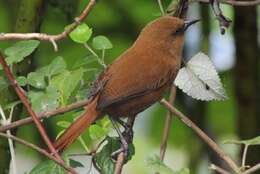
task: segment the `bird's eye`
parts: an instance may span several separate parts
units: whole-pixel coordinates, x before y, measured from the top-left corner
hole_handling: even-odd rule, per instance
[[[181,34],[184,32],[184,26],[179,27],[175,32],[173,32],[174,37],[175,36]]]

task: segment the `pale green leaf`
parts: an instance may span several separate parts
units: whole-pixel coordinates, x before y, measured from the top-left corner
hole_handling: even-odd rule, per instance
[[[67,174],[67,170],[66,172],[65,169],[53,161],[51,160],[46,160],[42,162],[37,165],[31,170],[29,174]]]
[[[91,139],[96,140],[101,138],[105,136],[107,132],[101,127],[99,125],[93,124],[95,125],[90,126],[89,130],[89,134],[91,138]]]
[[[30,85],[34,87],[39,89],[43,89],[45,88],[47,84],[46,83],[44,74],[43,74],[39,72],[33,72],[29,73],[27,77],[28,83]]]
[[[38,92],[30,91],[28,94],[28,96],[31,102],[33,110],[37,113],[39,113],[43,111],[48,111],[56,109],[59,105],[59,93],[57,89],[49,86],[50,87],[47,87],[45,92]]]
[[[80,69],[73,71],[65,71],[51,79],[50,84],[52,86],[53,86],[59,90],[61,96],[60,97],[62,105],[65,105],[68,101],[69,97],[73,94],[72,93],[75,89],[79,83],[83,76],[84,71],[80,67]]]
[[[161,174],[175,174],[175,172],[161,161],[159,157],[160,156],[155,155],[153,156],[148,158],[146,162],[147,162],[148,167],[152,169],[155,172],[159,172]]]
[[[65,70],[67,65],[66,64],[66,63],[63,58],[64,57],[59,56],[55,58],[48,66],[48,73],[50,76],[58,74]]]
[[[101,35],[99,36],[95,36],[97,37],[93,38],[92,44],[95,49],[100,50],[110,49],[114,47],[113,46],[109,39],[106,37]]]
[[[5,50],[4,52],[7,57],[6,60],[9,66],[10,65],[14,63],[17,63],[21,61],[27,56],[29,55],[39,46],[40,42],[37,40],[28,40],[24,41],[20,41],[16,43],[12,46],[6,49]]]
[[[84,23],[82,24],[81,24],[74,29],[69,35],[71,39],[75,42],[83,44],[87,42],[91,36],[92,34],[92,29],[88,27],[88,25]]]
[[[226,144],[237,144],[252,145],[260,145],[260,136],[258,136],[251,139],[243,140],[227,140],[223,142]]]

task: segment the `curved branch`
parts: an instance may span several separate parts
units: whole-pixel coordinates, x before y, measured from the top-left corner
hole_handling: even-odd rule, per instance
[[[78,102],[72,104],[52,111],[46,112],[39,114],[39,119],[47,118],[61,114],[77,109],[84,106],[88,104],[90,100],[86,99],[88,100],[85,100]],[[27,117],[27,118],[22,119],[11,123],[6,125],[0,126],[0,132],[4,132],[4,131],[18,127],[24,125],[28,124],[33,122],[33,119],[31,117]]]
[[[22,139],[16,137],[12,135],[10,135],[3,133],[0,132],[0,136],[3,137],[11,139],[32,149],[36,150],[36,151],[45,156],[49,159],[54,161],[59,165],[69,172],[75,174],[76,174],[78,173],[74,171],[74,169],[69,166],[68,166],[62,161],[58,160],[53,156],[50,154],[45,150],[37,146]]]
[[[51,42],[54,46],[56,46],[55,42],[62,39],[66,38],[70,32],[72,32],[80,23],[84,21],[84,20],[88,15],[91,10],[94,6],[96,2],[96,0],[90,0],[88,4],[81,14],[77,17],[75,18],[75,22],[74,22],[67,27],[66,28],[62,33],[54,35],[50,35],[45,33],[1,33],[0,36],[0,41],[3,40],[24,40],[35,39],[43,41],[47,41]]]
[[[242,174],[249,174],[255,172],[255,171],[260,170],[260,163],[257,164],[249,169],[241,173]]]
[[[209,137],[195,124],[186,116],[174,107],[168,102],[164,99],[163,99],[159,102],[163,105],[171,112],[175,114],[181,121],[189,127],[206,143],[219,155],[219,157],[223,159],[228,165],[231,169],[237,173],[241,172],[240,171],[239,168],[235,162],[216,144],[213,140]]]

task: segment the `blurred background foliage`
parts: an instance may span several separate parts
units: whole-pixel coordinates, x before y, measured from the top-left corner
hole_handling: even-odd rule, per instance
[[[201,50],[210,55],[220,74],[229,99],[221,102],[214,101],[208,103],[194,100],[179,91],[177,92],[176,106],[185,113],[223,147],[223,149],[235,159],[240,160],[240,149],[236,146],[222,144],[223,140],[236,138],[243,139],[250,138],[260,135],[260,66],[259,62],[260,58],[259,45],[260,36],[259,31],[260,26],[259,13],[259,7],[233,7],[226,5],[222,5],[223,11],[234,22],[224,35],[220,34],[218,23],[207,4],[191,3],[187,18],[202,18],[202,23],[192,27],[186,34],[186,41],[183,58],[188,59]],[[131,0],[100,0],[85,21],[93,30],[93,35],[106,35],[114,45],[113,49],[106,51],[105,63],[109,64],[133,43],[141,29],[150,21],[159,16],[160,12],[156,1],[144,0],[135,1]],[[54,34],[61,32],[84,8],[88,1],[84,0],[0,0],[0,32],[39,32]],[[175,170],[188,167],[192,173],[206,174],[211,173],[207,168],[211,162],[223,166],[222,162],[190,129],[186,127],[178,120],[174,119],[171,129],[168,148],[166,154],[166,164]],[[136,153],[132,160],[125,166],[124,173],[148,173],[150,170],[146,163],[147,158],[159,153],[160,144],[162,137],[166,109],[157,104],[140,114],[136,121],[134,142],[136,149]],[[83,46],[74,42],[68,38],[58,42],[59,51],[55,52],[52,45],[42,41],[37,51],[15,67],[16,74],[24,75],[40,67],[47,65],[57,56],[62,56],[67,64],[67,68],[71,70],[76,61],[86,58],[90,54]],[[35,152],[18,144],[16,148],[19,162],[18,171],[27,171],[43,158]],[[44,144],[35,127],[31,125],[18,128],[13,132],[18,136],[38,144]],[[0,173],[8,172],[10,159],[6,140],[0,138]],[[60,130],[56,125],[57,120],[72,120],[73,113],[68,113],[67,116],[52,118],[44,122],[53,140]],[[4,105],[16,99],[13,90],[9,88],[0,91],[0,104]],[[260,147],[256,147],[249,150],[248,161],[251,165],[260,161]],[[15,119],[21,119],[27,115],[23,108],[20,106],[15,109]],[[84,80],[91,82],[95,77],[97,71],[90,71],[84,74]],[[0,49],[3,50],[15,42],[13,41],[0,41]],[[99,72],[103,68],[96,63],[89,63],[88,68],[96,68]],[[73,152],[81,149],[78,142],[71,148]],[[171,0],[163,0],[164,8],[169,4]],[[88,160],[86,167],[90,165]],[[82,160],[86,162],[86,157]]]

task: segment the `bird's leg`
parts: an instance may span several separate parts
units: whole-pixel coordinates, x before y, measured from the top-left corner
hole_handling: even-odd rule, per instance
[[[122,134],[123,136],[126,140],[128,144],[131,143],[132,143],[133,137],[133,129],[132,125],[133,127],[132,123],[122,121],[122,120],[118,118],[119,119],[114,120],[117,122],[123,127],[124,127],[124,132]]]
[[[113,157],[122,152],[124,152],[124,155],[127,156],[128,150],[128,143],[123,135],[120,130],[118,126],[113,118],[109,116],[109,118],[112,124],[116,131],[119,136],[122,146],[120,149],[112,153],[111,156]]]

